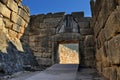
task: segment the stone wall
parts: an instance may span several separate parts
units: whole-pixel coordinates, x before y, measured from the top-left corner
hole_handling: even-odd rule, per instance
[[[30,49],[25,43],[21,43],[21,41],[20,41],[22,34],[23,36],[24,31],[28,24],[29,20],[29,10],[26,6],[22,6],[22,0],[0,0],[0,71],[4,72],[8,74],[9,74],[19,71],[23,70],[23,67],[26,65],[31,65],[31,62],[34,62],[32,53]]]
[[[60,13],[52,14],[50,13],[46,15],[45,14],[35,15],[31,16],[30,22],[28,27],[30,28],[28,32],[29,32],[29,40],[28,38],[29,42],[28,40],[30,46],[34,53],[34,55],[35,55],[39,65],[52,65],[52,53],[54,52],[53,49],[52,36],[56,34],[56,28],[61,19],[64,17],[64,13]]]
[[[91,25],[94,29],[94,36],[96,44],[96,67],[99,72],[100,73],[104,75],[104,76],[110,80],[120,80],[120,1],[118,0],[96,0],[94,3],[94,0],[91,0],[91,6],[93,18],[92,23],[92,25]]]
[[[93,31],[91,27],[90,28],[90,24],[91,18],[89,17],[84,17],[84,13],[82,12],[74,12],[71,14],[66,14],[66,16],[64,12],[60,12],[62,13],[50,13],[46,14],[32,15],[30,21],[29,26],[28,24],[28,29],[26,29],[25,34],[23,37],[23,39],[27,41],[34,53],[39,64],[40,65],[51,65],[57,63],[59,63],[58,47],[61,42],[64,43],[79,43],[80,46],[79,47],[81,58],[80,57],[81,64],[82,66],[86,66],[93,67],[94,65],[95,58],[94,55],[94,48]]]

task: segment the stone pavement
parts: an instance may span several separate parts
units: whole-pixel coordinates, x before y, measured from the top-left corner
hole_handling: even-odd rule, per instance
[[[31,75],[26,75],[30,77],[25,77],[25,74],[22,78],[22,76],[17,78],[11,79],[9,80],[105,80],[104,78],[98,75],[95,69],[87,68],[81,68],[79,73],[77,70],[78,70],[78,65],[76,64],[57,64],[53,65],[53,66],[49,68],[44,71],[35,73]]]
[[[73,64],[56,64],[46,70],[42,72],[27,79],[24,80],[75,80],[76,76],[77,68],[78,70],[78,65],[77,64],[71,65]]]

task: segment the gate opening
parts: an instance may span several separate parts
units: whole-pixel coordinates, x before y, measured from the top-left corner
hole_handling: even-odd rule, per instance
[[[79,44],[77,43],[71,43],[69,44],[59,44],[59,50],[58,48],[59,58],[60,62],[58,63],[63,64],[79,64],[80,63],[79,58],[80,58],[79,55]]]

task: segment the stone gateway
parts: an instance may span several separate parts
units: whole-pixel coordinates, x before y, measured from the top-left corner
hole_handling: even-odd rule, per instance
[[[118,0],[90,0],[91,9],[92,15],[92,17],[86,17],[84,16],[84,12],[73,12],[70,14],[65,14],[64,12],[52,13],[44,14],[32,15],[30,16],[29,8],[27,6],[23,6],[22,4],[22,0],[0,0],[0,73],[8,74],[12,74],[16,72],[23,71],[29,68],[30,70],[36,68],[36,66],[40,68],[44,66],[46,67],[51,66],[57,63],[60,63],[60,57],[58,51],[60,44],[77,43],[79,47],[78,48],[79,62],[79,67],[88,67],[96,69],[102,75],[109,80],[120,80],[120,1]]]

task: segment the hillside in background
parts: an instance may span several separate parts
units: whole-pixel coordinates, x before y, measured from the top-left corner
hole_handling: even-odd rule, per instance
[[[60,44],[59,47],[59,52],[60,60],[60,64],[79,64],[79,56],[77,50],[78,52],[78,45],[76,44]]]

